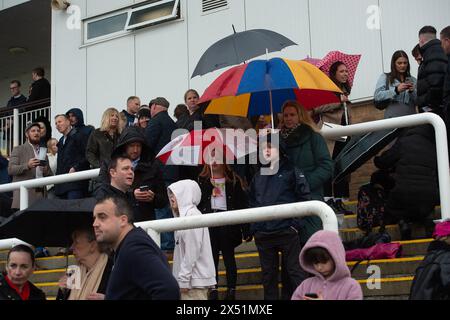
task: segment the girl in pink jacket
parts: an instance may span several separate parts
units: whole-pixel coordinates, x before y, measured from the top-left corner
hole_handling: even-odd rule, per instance
[[[363,296],[361,287],[356,280],[352,278],[345,259],[345,250],[339,235],[335,232],[322,230],[315,233],[308,241],[305,245],[300,254],[300,262],[301,266],[305,271],[314,275],[314,276],[303,281],[293,294],[292,300],[362,300]]]

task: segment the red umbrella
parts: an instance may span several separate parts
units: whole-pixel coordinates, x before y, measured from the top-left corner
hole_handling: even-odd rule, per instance
[[[349,73],[349,83],[352,88],[357,68],[359,64],[361,58],[360,54],[356,55],[346,54],[339,51],[331,51],[325,56],[317,66],[324,72],[329,76],[330,68],[335,62],[341,61],[347,66]]]
[[[194,130],[189,133],[184,134],[177,137],[167,144],[159,153],[156,157],[161,160],[164,164],[173,165],[181,165],[194,166],[208,163],[209,158],[212,154],[212,150],[223,152],[223,159],[228,163],[232,163],[235,159],[239,159],[249,154],[257,151],[257,143],[255,139],[245,134],[243,130],[225,129],[210,128],[203,130]]]

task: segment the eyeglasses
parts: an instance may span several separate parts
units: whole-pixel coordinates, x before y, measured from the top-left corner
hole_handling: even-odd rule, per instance
[[[13,90],[18,88],[18,86],[14,86],[16,87],[10,87],[10,90]]]

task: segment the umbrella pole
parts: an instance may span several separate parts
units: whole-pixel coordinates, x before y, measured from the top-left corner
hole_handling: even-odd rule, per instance
[[[343,104],[344,108],[344,112],[345,116],[346,125],[349,125],[349,121],[348,110],[347,104],[345,101]]]
[[[270,89],[269,91],[270,107],[271,115],[271,119],[272,131],[274,131],[275,130],[274,121],[273,102],[272,104],[272,93]]]

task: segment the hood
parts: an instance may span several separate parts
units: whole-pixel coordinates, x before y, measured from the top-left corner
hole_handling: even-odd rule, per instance
[[[433,39],[428,42],[422,47],[419,49],[422,55],[423,57],[423,55],[427,49],[433,46],[437,46],[441,47],[441,41],[438,39]]]
[[[323,276],[314,269],[313,265],[305,263],[304,259],[304,255],[307,250],[311,248],[318,247],[326,249],[330,254],[335,264],[335,270],[333,274],[329,277],[328,281],[337,281],[343,278],[351,276],[350,271],[346,265],[345,254],[345,250],[341,240],[338,233],[331,231],[321,230],[312,235],[311,237],[305,245],[300,254],[300,263],[303,269],[307,272],[315,275],[323,279]]]
[[[190,209],[196,208],[200,202],[201,198],[201,191],[199,186],[196,181],[190,180],[182,180],[172,184],[168,187],[175,196],[178,204],[179,209],[180,217],[187,216]]]
[[[84,118],[82,110],[78,108],[73,108],[66,112],[67,117],[70,114],[68,113],[73,113],[77,119],[78,121],[76,126],[74,127],[81,127],[85,125],[84,122]]]
[[[138,142],[142,143],[142,150],[141,159],[145,160],[149,160],[154,157],[153,153],[150,148],[147,144],[143,130],[138,127],[132,126],[124,129],[119,138],[116,146],[112,153],[112,157],[120,154],[124,154],[126,149],[125,148],[128,143]]]

